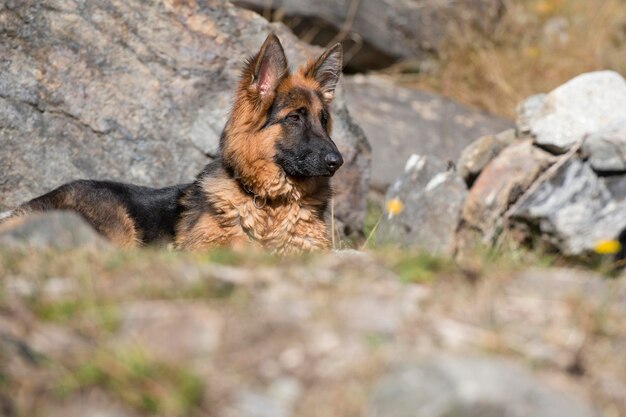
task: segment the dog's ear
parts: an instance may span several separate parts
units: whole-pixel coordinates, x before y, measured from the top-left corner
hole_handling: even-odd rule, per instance
[[[270,33],[257,54],[251,62],[253,66],[251,86],[263,101],[273,95],[278,85],[288,71],[288,63],[282,46],[275,34]]]
[[[341,44],[338,43],[325,51],[315,62],[309,65],[305,71],[305,76],[313,78],[319,83],[321,91],[325,101],[329,103],[333,100],[336,87],[341,73],[343,60],[343,50]]]

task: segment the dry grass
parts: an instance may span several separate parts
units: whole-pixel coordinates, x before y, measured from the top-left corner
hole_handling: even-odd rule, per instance
[[[494,34],[459,34],[447,41],[436,61],[435,69],[425,73],[415,63],[405,62],[389,70],[405,84],[440,92],[456,100],[508,117],[514,116],[516,105],[528,95],[549,91],[569,79],[583,72],[602,69],[612,69],[626,75],[626,3],[622,0],[508,0],[506,13]]]

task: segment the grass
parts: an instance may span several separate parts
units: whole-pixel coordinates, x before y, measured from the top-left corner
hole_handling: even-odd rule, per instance
[[[115,304],[92,301],[82,298],[78,299],[60,300],[55,301],[35,300],[30,301],[34,313],[40,320],[54,322],[60,324],[68,324],[75,321],[81,321],[89,324],[90,327],[97,327],[99,331],[114,332],[119,328],[120,322],[119,312]]]
[[[104,391],[140,412],[150,415],[185,416],[202,407],[203,397],[203,384],[193,373],[185,369],[151,359],[141,352],[121,352],[114,356],[100,351],[90,358],[77,363],[60,367],[62,371],[54,390],[58,398],[64,398],[81,391],[97,388]]]
[[[393,263],[392,269],[398,276],[401,281],[407,283],[424,283],[433,281],[438,274],[447,272],[453,270],[453,262],[449,259],[444,258],[422,253],[410,254],[400,257],[397,261]]]
[[[406,84],[439,92],[460,102],[475,106],[508,117],[514,117],[516,105],[530,95],[549,91],[578,74],[601,69],[611,69],[626,75],[626,6],[622,0],[505,0],[506,12],[493,34],[459,32],[449,37],[434,60],[437,69],[428,73],[420,71],[419,63],[409,61],[398,64],[387,72]]]

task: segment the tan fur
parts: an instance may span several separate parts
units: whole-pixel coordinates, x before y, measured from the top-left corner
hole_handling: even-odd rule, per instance
[[[138,245],[137,233],[135,228],[134,223],[124,208],[113,202],[109,201],[97,201],[89,199],[85,199],[84,196],[77,196],[76,190],[72,189],[70,192],[59,195],[64,200],[58,203],[60,208],[66,207],[76,210],[84,216],[96,229],[100,233],[109,239],[115,244],[125,248],[134,247]]]
[[[205,214],[188,230],[177,230],[176,246],[183,249],[200,250],[220,246],[239,246],[252,243],[282,254],[328,248],[329,244],[325,222],[312,214],[322,202],[307,198],[295,200],[287,198],[270,201],[257,197],[256,202],[254,196],[242,191],[236,180],[228,178],[210,178],[203,180],[203,189],[213,202],[212,207],[217,211],[214,215]]]
[[[123,207],[118,206],[114,207],[111,207],[111,218],[107,223],[103,223],[101,227],[98,231],[109,238],[113,242],[118,245],[125,248],[135,247],[139,245],[139,242],[134,223]]]

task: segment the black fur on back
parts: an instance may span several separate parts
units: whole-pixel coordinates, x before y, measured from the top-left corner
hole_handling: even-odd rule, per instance
[[[54,209],[73,210],[80,214],[89,221],[90,217],[85,210],[98,207],[105,211],[107,207],[116,206],[122,207],[134,223],[140,241],[145,244],[172,241],[175,235],[175,227],[180,215],[182,208],[179,202],[181,195],[192,184],[182,184],[161,188],[154,188],[108,181],[78,180],[66,184],[48,193],[34,199],[20,207],[17,211],[41,211]]]

